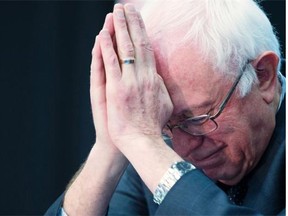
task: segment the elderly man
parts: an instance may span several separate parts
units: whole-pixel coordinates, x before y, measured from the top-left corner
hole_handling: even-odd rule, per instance
[[[158,0],[145,3],[142,9],[143,21],[139,12],[130,4],[116,4],[113,13],[107,15],[103,29],[97,37],[92,53],[91,76],[91,99],[97,138],[85,164],[72,181],[64,195],[60,197],[46,214],[73,215],[122,215],[225,215],[284,214],[285,202],[285,101],[285,80],[280,73],[280,57],[279,45],[269,21],[257,4],[251,0],[196,0],[170,1]]]

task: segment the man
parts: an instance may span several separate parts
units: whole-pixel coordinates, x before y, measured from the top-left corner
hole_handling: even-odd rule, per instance
[[[268,19],[256,3],[251,0],[195,0],[171,1],[158,0],[144,3],[142,11],[146,28],[139,12],[130,4],[116,4],[113,13],[107,15],[103,29],[97,37],[92,53],[91,76],[91,99],[97,138],[86,162],[66,191],[48,211],[47,214],[89,215],[113,214],[144,215],[216,215],[285,214],[285,117],[285,80],[280,73],[280,57],[279,45]]]

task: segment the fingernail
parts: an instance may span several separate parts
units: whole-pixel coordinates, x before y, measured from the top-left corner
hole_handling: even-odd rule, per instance
[[[114,10],[117,9],[122,9],[123,7],[123,5],[119,3],[118,3],[114,5]]]
[[[125,9],[130,12],[135,12],[136,11],[134,6],[130,4],[126,4],[128,5],[125,5]]]
[[[123,19],[124,18],[124,14],[122,10],[115,10],[115,13],[117,17]]]

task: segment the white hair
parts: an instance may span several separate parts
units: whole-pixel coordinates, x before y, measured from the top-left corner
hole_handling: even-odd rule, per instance
[[[166,32],[171,32],[184,31],[184,37],[174,42],[173,50],[187,44],[196,45],[202,55],[203,59],[213,65],[214,70],[221,72],[234,78],[248,60],[254,60],[265,51],[272,51],[276,53],[281,60],[281,54],[278,40],[274,32],[271,24],[267,17],[258,4],[252,0],[156,0],[146,0],[141,11],[149,36],[154,40],[164,37]],[[239,83],[238,90],[242,98],[250,91],[253,83],[257,83],[258,79],[253,67],[249,64]],[[278,66],[279,72],[281,61],[280,60]]]

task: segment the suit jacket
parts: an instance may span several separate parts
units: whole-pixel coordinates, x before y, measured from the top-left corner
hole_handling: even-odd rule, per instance
[[[244,179],[248,188],[242,206],[232,204],[226,194],[215,182],[210,179],[202,172],[196,169],[184,175],[172,188],[166,196],[162,203],[158,205],[153,202],[153,196],[132,166],[129,166],[121,179],[111,200],[107,214],[110,215],[278,215],[276,214],[285,215],[285,100],[284,100],[276,116],[276,126],[272,137],[268,147],[256,168]],[[62,195],[50,208],[46,213],[48,215],[56,215],[61,207],[62,199]]]

